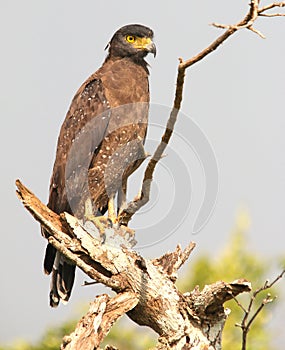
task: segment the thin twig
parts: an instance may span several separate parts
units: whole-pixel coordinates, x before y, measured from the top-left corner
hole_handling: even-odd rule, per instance
[[[228,29],[205,49],[203,50],[197,55],[187,60],[182,63],[180,63],[180,67],[185,69],[196,63],[215,50],[227,39],[238,30],[246,28],[251,27],[258,15],[258,8],[259,0],[251,0],[249,10],[245,17],[241,21],[234,25],[228,25],[213,23],[214,26],[219,28]]]
[[[244,313],[244,315],[241,323],[236,323],[236,326],[242,328],[242,350],[246,350],[247,336],[249,332],[251,325],[258,315],[267,304],[273,302],[275,298],[272,298],[270,294],[267,294],[266,298],[264,298],[262,302],[250,318],[249,317],[251,313],[254,301],[256,300],[257,295],[261,292],[269,289],[281,279],[285,274],[285,268],[270,284],[268,280],[265,281],[264,285],[260,287],[253,292],[248,305],[246,309],[240,302],[239,302],[237,298],[233,298]]]
[[[269,285],[267,282],[266,288],[270,288],[282,278],[284,277],[285,273],[285,268]]]
[[[248,27],[249,31],[250,30],[261,37],[262,39],[266,39],[265,35],[263,34],[258,30],[251,26],[252,27]]]
[[[244,307],[234,295],[233,298],[233,299],[237,304],[243,311],[245,313],[246,313],[246,309]]]
[[[261,13],[260,15],[259,13],[259,16],[268,17],[272,17],[285,16],[285,14],[281,13],[275,13],[265,14]]]
[[[249,329],[254,320],[266,304],[273,302],[276,297],[275,298],[271,298],[271,296],[272,295],[268,294],[265,299],[263,299],[262,303],[260,305],[253,315],[250,319],[246,327],[248,329]]]
[[[273,3],[272,3],[268,5],[258,9],[258,14],[260,15],[264,12],[274,8],[277,7],[285,7],[285,2],[275,2]]]

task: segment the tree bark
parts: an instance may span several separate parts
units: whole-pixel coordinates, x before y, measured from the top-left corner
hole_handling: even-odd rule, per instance
[[[206,349],[213,350],[221,349],[221,335],[228,312],[223,307],[224,302],[243,292],[251,291],[250,283],[242,279],[228,283],[220,281],[210,285],[206,285],[201,292],[197,286],[192,292],[182,294],[175,285],[178,270],[185,262],[196,245],[192,241],[184,250],[178,245],[175,251],[152,260],[146,259],[133,250],[127,247],[129,242],[128,231],[121,227],[117,228],[106,228],[106,236],[103,244],[98,238],[92,237],[76,218],[65,212],[59,216],[46,207],[40,200],[19,181],[17,181],[18,195],[25,207],[34,217],[50,234],[48,240],[52,245],[86,273],[90,278],[109,287],[118,294],[113,299],[106,295],[97,296],[86,315],[81,319],[73,333],[69,336],[64,338],[61,349],[99,349],[100,344],[116,320],[125,313],[135,322],[140,325],[148,326],[160,335],[155,349]],[[119,245],[113,244],[116,236],[123,237],[123,241],[119,239]]]

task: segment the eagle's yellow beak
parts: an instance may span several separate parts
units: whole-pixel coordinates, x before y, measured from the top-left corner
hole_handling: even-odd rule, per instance
[[[154,43],[151,38],[145,37],[138,37],[134,43],[133,42],[133,46],[137,49],[140,49],[145,50],[151,53],[153,53],[154,57],[156,56],[156,47]]]

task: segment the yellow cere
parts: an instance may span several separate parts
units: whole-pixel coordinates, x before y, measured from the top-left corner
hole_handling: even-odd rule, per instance
[[[126,35],[126,40],[130,43],[132,43],[135,48],[139,49],[143,49],[145,48],[152,43],[152,42],[151,38],[145,37],[137,37],[129,35],[127,37]]]

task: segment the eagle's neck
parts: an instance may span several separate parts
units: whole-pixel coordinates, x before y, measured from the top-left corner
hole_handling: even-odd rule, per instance
[[[109,52],[108,56],[106,58],[104,63],[108,63],[110,61],[114,62],[116,61],[125,60],[123,61],[128,60],[132,63],[134,63],[139,66],[143,68],[146,72],[148,74],[149,74],[148,63],[143,59],[145,58],[138,55],[134,55],[122,57],[114,55]]]

